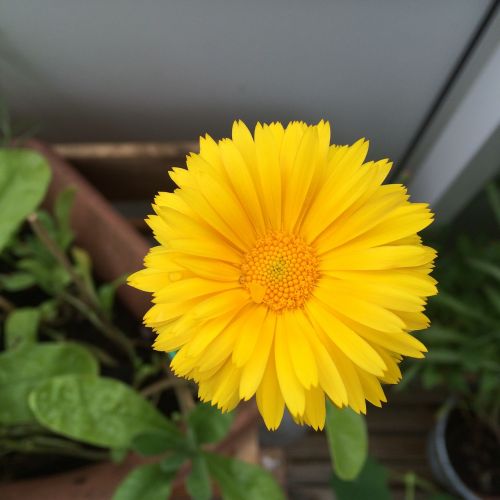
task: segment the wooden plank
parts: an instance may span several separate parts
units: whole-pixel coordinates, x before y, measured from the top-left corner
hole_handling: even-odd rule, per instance
[[[335,500],[334,494],[331,488],[326,486],[298,486],[300,487],[289,488],[289,496],[291,500]]]
[[[56,151],[79,170],[81,174],[91,182],[110,200],[126,200],[151,199],[159,191],[171,191],[175,187],[168,174],[168,170],[174,166],[185,166],[187,153],[199,151],[197,143],[190,141],[178,141],[162,143],[100,143],[78,144],[56,144],[54,147]]]
[[[389,470],[391,493],[394,499],[405,498],[403,476],[410,471],[431,482],[432,476],[427,462],[426,451],[427,436],[433,424],[436,411],[444,396],[436,391],[413,390],[406,393],[392,393],[388,396],[391,403],[380,409],[370,407],[367,418],[370,454]],[[311,431],[295,443],[287,448],[287,483],[291,498],[308,498],[320,500],[330,492],[331,464],[326,438],[324,434]],[[426,494],[417,491],[416,499],[428,498]]]
[[[415,434],[371,433],[369,441],[370,452],[377,458],[381,459],[404,460],[420,459],[425,460],[426,452],[426,433]],[[314,460],[329,460],[329,453],[325,434],[307,434],[307,436],[289,448],[287,455],[289,459],[293,461]]]
[[[393,404],[385,407],[380,410],[369,411],[367,417],[367,423],[370,433],[390,432],[395,433],[426,433],[431,429],[435,419],[435,408],[428,406],[413,407],[407,406],[401,406],[397,404]]]
[[[331,464],[328,462],[318,462],[310,461],[302,463],[292,463],[287,465],[287,483],[292,492],[296,487],[315,485],[319,486],[329,484],[332,473]],[[425,463],[419,463],[387,464],[381,463],[388,468],[392,477],[397,476],[397,479],[390,479],[389,484],[395,488],[401,487],[403,475],[408,472],[413,472],[423,479],[431,479],[429,471]]]

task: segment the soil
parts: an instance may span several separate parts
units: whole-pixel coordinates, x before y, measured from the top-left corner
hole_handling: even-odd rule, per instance
[[[480,422],[468,411],[456,409],[450,414],[446,433],[446,442],[452,464],[462,480],[470,489],[482,496],[495,497],[500,494],[500,444],[498,439],[490,429]]]

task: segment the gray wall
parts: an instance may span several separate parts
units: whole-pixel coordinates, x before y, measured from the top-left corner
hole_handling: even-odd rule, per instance
[[[473,34],[491,1],[487,0],[227,0],[145,0],[86,0],[4,0],[0,5],[0,91],[17,115],[40,121],[45,138],[57,141],[160,140],[194,138],[206,131],[218,136],[229,133],[232,119],[242,118],[248,122],[299,119],[314,121],[325,118],[333,122],[337,142],[346,142],[365,135],[371,139],[374,157],[400,158]]]

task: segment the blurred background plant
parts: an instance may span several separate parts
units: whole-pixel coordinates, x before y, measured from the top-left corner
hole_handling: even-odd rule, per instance
[[[420,362],[407,361],[403,381],[395,390],[406,390],[407,386],[417,381],[426,389],[442,389],[448,396],[442,407],[440,418],[444,421],[444,437],[452,465],[471,489],[491,495],[500,488],[500,256],[500,238],[489,235],[493,232],[480,230],[465,232],[452,225],[434,235],[434,246],[440,250],[435,275],[439,283],[440,294],[430,300],[429,314],[432,319],[432,327],[418,335],[429,349],[425,359]],[[490,183],[484,190],[489,203],[489,216],[496,221],[496,234],[500,228],[500,192],[495,183]]]
[[[438,239],[437,245],[440,250],[439,262],[434,275],[439,282],[440,293],[430,301],[430,315],[433,321],[431,327],[420,335],[429,350],[424,361],[412,363],[406,371],[398,390],[402,390],[417,376],[425,388],[445,387],[463,407],[470,411],[488,427],[500,442],[500,239],[473,238],[465,233],[451,239],[448,233],[446,242]],[[486,190],[492,211],[500,229],[500,192],[494,184],[490,184]]]

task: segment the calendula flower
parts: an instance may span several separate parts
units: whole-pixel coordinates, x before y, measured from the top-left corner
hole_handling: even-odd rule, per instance
[[[330,145],[330,125],[323,121],[313,127],[296,121],[284,128],[280,123],[257,125],[253,136],[242,122],[233,123],[232,138],[216,142],[208,136],[200,139],[200,153],[187,156],[187,169],[174,167],[170,174],[178,188],[172,193],[160,192],[155,199],[154,214],[147,220],[158,242],[145,257],[145,268],[129,277],[131,286],[153,293],[154,304],[145,316],[145,323],[157,333],[154,348],[163,351],[178,351],[170,364],[175,374],[198,382],[200,398],[226,411],[256,395],[257,404],[268,428],[278,428],[286,405],[295,420],[321,430],[325,420],[325,395],[338,407],[349,406],[357,412],[366,412],[366,400],[379,407],[386,399],[380,383],[396,383],[402,378],[398,365],[402,356],[423,357],[426,348],[408,332],[426,328],[430,322],[423,313],[427,297],[436,293],[435,280],[429,276],[436,251],[423,245],[417,233],[431,223],[433,217],[426,204],[409,203],[405,188],[398,184],[382,185],[392,165],[388,160],[365,162],[369,143],[362,139],[350,146]]]

